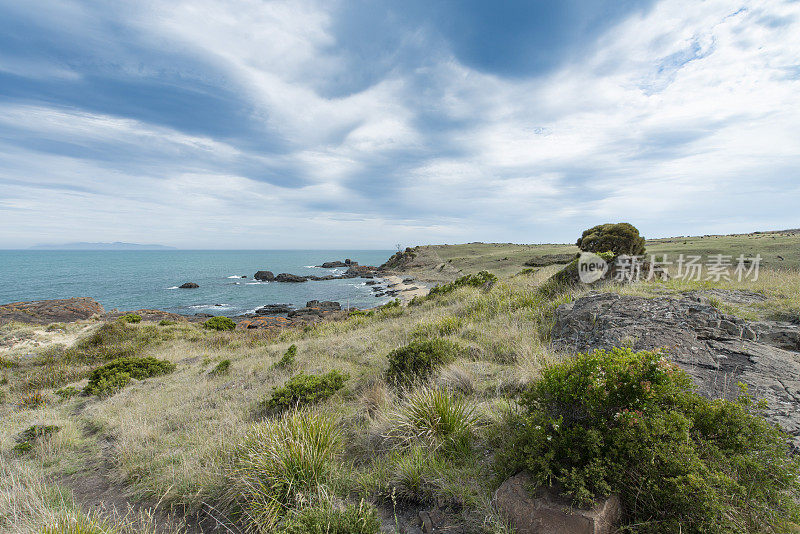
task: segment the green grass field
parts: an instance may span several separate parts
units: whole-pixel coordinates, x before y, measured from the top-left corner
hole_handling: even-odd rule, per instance
[[[572,244],[546,244],[526,245],[499,243],[470,243],[454,245],[429,245],[416,248],[418,255],[412,266],[405,271],[427,281],[438,282],[447,281],[465,274],[472,274],[482,270],[487,270],[501,276],[511,276],[525,269],[525,262],[537,256],[553,254],[578,253],[578,248]],[[701,236],[655,239],[647,241],[647,255],[667,256],[667,260],[676,260],[679,255],[701,255],[704,259],[716,254],[732,255],[734,264],[740,253],[749,258],[761,254],[761,266],[770,269],[800,269],[800,230],[785,231],[719,236]]]

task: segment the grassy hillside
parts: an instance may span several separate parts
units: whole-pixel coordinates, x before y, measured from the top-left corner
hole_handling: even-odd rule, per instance
[[[15,532],[197,532],[224,523],[228,532],[319,532],[312,525],[340,525],[338,532],[375,532],[379,520],[386,532],[404,532],[418,521],[418,512],[434,508],[453,532],[509,533],[490,501],[505,472],[496,462],[495,453],[508,447],[509,417],[524,386],[539,377],[543,368],[568,356],[551,351],[549,339],[555,307],[582,295],[584,288],[544,294],[539,288],[554,267],[515,277],[530,256],[575,251],[573,246],[472,245],[420,247],[412,272],[442,277],[487,269],[501,275],[493,287],[461,287],[407,307],[391,306],[344,320],[268,337],[245,331],[215,332],[190,323],[79,323],[38,326],[7,324],[0,328],[0,530]],[[758,283],[712,283],[652,282],[609,290],[651,295],[715,286],[760,291],[769,300],[733,311],[753,318],[800,316],[800,276],[797,272],[767,271]],[[729,245],[777,254],[784,249],[786,262],[798,262],[798,234],[769,237],[749,236],[651,242],[657,252]],[[175,365],[149,366],[158,372],[140,378],[92,372],[116,358],[155,358]],[[399,386],[386,372],[424,372],[412,388]],[[90,379],[101,394],[81,395]],[[111,506],[128,513],[110,514]]]
[[[473,274],[482,270],[487,270],[501,276],[511,276],[527,268],[525,264],[530,259],[547,255],[577,253],[579,249],[573,244],[546,244],[524,245],[505,243],[468,243],[470,244],[420,246],[414,249],[416,256],[402,271],[432,282],[447,281],[466,274]],[[731,255],[735,260],[741,253],[750,258],[760,253],[762,259],[761,266],[772,269],[800,269],[800,230],[730,235],[714,235],[646,240],[647,254],[667,255],[668,260],[675,259],[681,254],[708,257],[715,254]]]

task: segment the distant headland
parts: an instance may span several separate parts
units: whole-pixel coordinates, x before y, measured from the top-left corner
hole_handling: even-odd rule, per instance
[[[121,242],[112,242],[108,243],[100,242],[74,242],[76,243],[54,244],[40,244],[30,247],[30,250],[176,250],[176,248],[157,244],[141,244]]]

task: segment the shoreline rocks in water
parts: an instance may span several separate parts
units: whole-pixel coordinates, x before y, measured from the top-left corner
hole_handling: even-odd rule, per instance
[[[276,314],[287,314],[294,310],[293,306],[289,304],[268,304],[256,310],[255,314],[259,315]]]
[[[265,270],[258,270],[254,275],[254,279],[261,281],[272,281],[275,279],[275,275],[271,271]]]
[[[179,286],[180,289],[184,289],[199,288],[199,285],[195,283],[191,282],[187,282]]]
[[[306,282],[307,278],[303,276],[296,275],[288,273],[281,273],[276,276],[274,280],[278,282],[286,282],[297,283]]]

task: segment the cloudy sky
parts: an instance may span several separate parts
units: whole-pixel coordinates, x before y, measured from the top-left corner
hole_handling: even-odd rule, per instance
[[[395,245],[476,241],[573,242],[583,228],[602,222],[631,221],[647,236],[719,233],[800,227],[800,2],[793,0],[525,0],[521,1],[437,0],[141,0],[136,2],[0,0],[0,248],[78,241],[121,241],[159,243],[186,248],[391,248]]]

